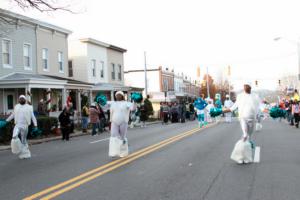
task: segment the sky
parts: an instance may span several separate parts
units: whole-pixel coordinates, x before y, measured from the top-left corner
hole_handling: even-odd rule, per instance
[[[22,10],[9,0],[0,0],[0,7],[63,27],[73,31],[71,38],[89,37],[127,49],[128,51],[125,55],[125,69],[144,69],[144,51],[146,51],[147,59],[147,66],[151,68],[161,66],[172,68],[179,73],[183,72],[196,80],[196,67],[200,67],[202,77],[207,69],[214,79],[218,79],[226,67],[230,64],[232,73],[230,80],[234,85],[235,89],[240,89],[244,80],[253,81],[258,79],[260,89],[275,89],[279,78],[288,75],[298,75],[298,63],[297,42],[300,38],[300,20],[299,3],[295,0],[207,0],[91,0],[55,0],[65,5],[71,3],[70,9],[78,14],[63,12],[41,13],[30,9]],[[277,37],[282,37],[281,41],[273,41]]]

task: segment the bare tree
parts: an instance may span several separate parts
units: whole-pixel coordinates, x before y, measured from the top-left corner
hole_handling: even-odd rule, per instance
[[[70,7],[70,5],[68,4],[64,5],[60,5],[58,0],[14,0],[12,1],[16,2],[22,9],[26,9],[31,8],[39,10],[41,12],[57,11],[58,10],[67,11],[73,13],[73,11],[69,9]]]

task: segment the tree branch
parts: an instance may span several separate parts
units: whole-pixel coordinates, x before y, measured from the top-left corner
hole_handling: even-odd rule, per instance
[[[23,9],[33,8],[38,10],[41,12],[57,11],[58,10],[66,11],[71,13],[75,13],[72,10],[68,9],[70,6],[71,5],[58,6],[54,6],[55,2],[50,3],[49,0],[12,0],[19,4],[17,5]]]

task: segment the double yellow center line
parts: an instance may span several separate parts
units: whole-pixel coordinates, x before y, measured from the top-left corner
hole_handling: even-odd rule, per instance
[[[165,146],[175,142],[193,134],[201,130],[197,128],[191,130],[172,137],[168,139],[162,141],[158,143],[145,148],[133,153],[126,157],[116,160],[104,165],[87,172],[68,180],[48,188],[30,196],[23,199],[24,200],[33,200],[38,198],[44,200],[49,200],[54,198],[79,186],[92,180],[107,173],[112,171],[137,159],[141,157],[151,153]],[[213,126],[210,125],[206,127]]]

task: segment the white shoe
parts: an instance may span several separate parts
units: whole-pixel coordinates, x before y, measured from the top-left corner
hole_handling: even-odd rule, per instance
[[[243,164],[243,160],[240,160],[236,162],[239,164]]]
[[[24,150],[23,151],[19,156],[20,159],[27,159],[31,158],[31,154],[28,148]]]
[[[244,163],[247,164],[252,163],[248,160],[245,160]]]

